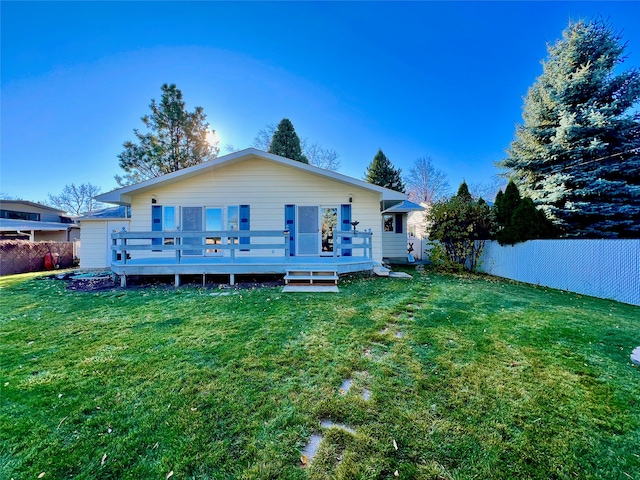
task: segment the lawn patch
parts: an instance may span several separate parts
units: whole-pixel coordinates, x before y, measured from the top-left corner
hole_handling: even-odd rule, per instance
[[[173,471],[172,478],[396,478],[494,478],[640,478],[640,370],[630,362],[630,353],[639,344],[640,308],[623,304],[483,277],[447,276],[411,271],[413,280],[346,278],[339,294],[282,294],[279,288],[244,288],[226,296],[211,296],[211,289],[192,286],[176,289],[160,285],[125,290],[69,291],[63,282],[26,275],[0,279],[0,478],[84,478],[165,478]],[[304,447],[322,435],[314,458]],[[310,459],[302,469],[301,455]]]

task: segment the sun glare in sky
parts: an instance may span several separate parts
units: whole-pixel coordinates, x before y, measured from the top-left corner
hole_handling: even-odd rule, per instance
[[[206,137],[207,141],[211,146],[215,147],[219,146],[220,140],[219,133],[213,130],[209,130]]]

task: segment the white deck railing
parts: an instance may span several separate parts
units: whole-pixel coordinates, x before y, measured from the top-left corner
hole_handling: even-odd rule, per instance
[[[235,263],[236,252],[267,251],[264,256],[281,257],[284,262],[288,262],[290,257],[290,234],[289,230],[269,231],[259,231],[255,230],[243,231],[233,230],[231,231],[206,231],[194,232],[174,231],[146,232],[119,232],[111,234],[112,244],[112,262],[126,265],[128,256],[131,252],[147,251],[151,254],[158,253],[175,252],[175,263],[180,264],[184,255],[190,258],[211,254],[228,257],[231,263]],[[372,260],[372,233],[355,231],[334,231],[333,257],[352,255],[354,251],[362,251],[361,256]],[[264,243],[252,242],[252,239],[269,239]],[[276,250],[282,253],[277,255],[272,252]]]

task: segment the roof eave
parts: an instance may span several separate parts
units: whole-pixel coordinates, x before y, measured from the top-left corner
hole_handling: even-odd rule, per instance
[[[169,184],[198,175],[204,170],[218,168],[251,158],[257,157],[304,171],[308,173],[332,179],[356,187],[379,193],[384,200],[406,200],[406,194],[382,187],[335,172],[327,170],[262,151],[254,148],[248,148],[219,158],[132,185],[127,186],[96,196],[96,200],[101,202],[127,206],[131,205],[132,197],[161,185]]]

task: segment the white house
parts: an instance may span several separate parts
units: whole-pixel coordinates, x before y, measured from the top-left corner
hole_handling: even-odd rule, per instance
[[[109,268],[124,281],[127,275],[175,275],[178,284],[180,274],[229,274],[233,283],[235,274],[253,273],[288,274],[295,271],[342,273],[371,270],[385,258],[406,257],[406,212],[413,204],[404,204],[407,195],[343,175],[251,148],[169,174],[99,195],[98,201],[130,207],[131,219],[119,218],[122,224],[115,227],[97,219],[81,220],[83,249],[81,268]],[[98,223],[104,233],[96,234]],[[104,258],[107,251],[111,252],[110,258]]]

